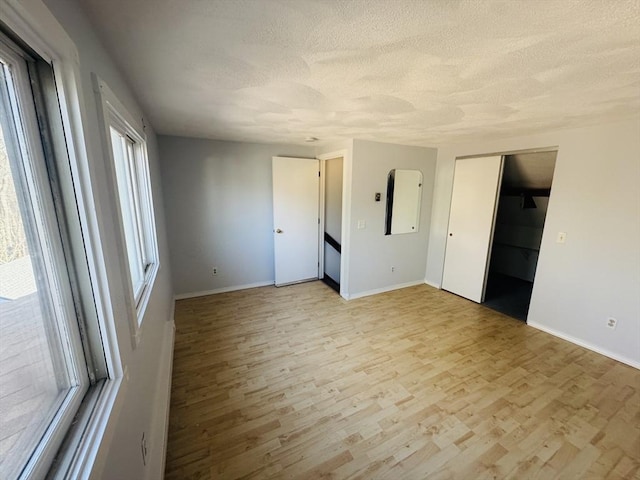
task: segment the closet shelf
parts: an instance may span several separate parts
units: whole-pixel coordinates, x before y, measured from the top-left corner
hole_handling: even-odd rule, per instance
[[[539,252],[539,248],[534,248],[522,246],[496,241],[494,241],[493,244],[496,245],[520,249],[534,251]]]

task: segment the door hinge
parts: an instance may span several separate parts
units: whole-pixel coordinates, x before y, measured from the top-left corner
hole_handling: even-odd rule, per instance
[[[318,173],[319,178],[321,175],[320,170]]]
[[[320,224],[320,218],[318,218],[318,224]]]

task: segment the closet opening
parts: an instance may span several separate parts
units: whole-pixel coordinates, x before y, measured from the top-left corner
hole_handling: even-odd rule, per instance
[[[499,196],[488,269],[485,295],[483,304],[495,310],[526,322],[531,297],[549,199],[551,191],[557,151],[542,152],[513,154],[504,156],[503,174]]]

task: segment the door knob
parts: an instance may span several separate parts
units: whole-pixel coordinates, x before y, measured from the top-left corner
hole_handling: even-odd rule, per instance
[[[452,235],[453,237],[453,233],[449,233],[450,238]]]
[[[275,233],[282,234],[280,233],[284,233],[282,232],[284,231],[279,228],[275,230]]]

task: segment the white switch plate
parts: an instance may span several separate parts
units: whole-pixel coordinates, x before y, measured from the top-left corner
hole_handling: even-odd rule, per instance
[[[363,229],[366,228],[366,221],[364,220],[358,220],[357,224],[357,228],[359,229]]]
[[[559,232],[557,236],[557,243],[564,244],[566,240],[566,233],[564,232]]]

